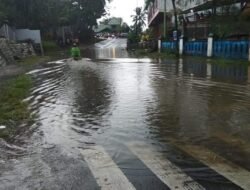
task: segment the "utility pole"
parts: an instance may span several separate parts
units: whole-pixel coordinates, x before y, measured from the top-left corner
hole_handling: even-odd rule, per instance
[[[166,37],[166,26],[167,28],[166,23],[166,0],[164,0],[164,30],[163,35],[165,39]]]
[[[176,33],[176,51],[177,55],[179,51],[179,41],[178,26],[178,22],[177,13],[176,6],[175,2],[176,4],[175,0],[172,0],[172,3],[174,12],[174,16],[175,28],[174,26]]]

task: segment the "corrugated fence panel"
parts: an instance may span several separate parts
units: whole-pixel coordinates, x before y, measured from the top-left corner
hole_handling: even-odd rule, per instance
[[[249,47],[249,41],[245,40],[246,41],[214,41],[213,48],[213,55],[216,57],[223,57],[237,59],[248,59]]]
[[[176,43],[171,41],[167,42],[162,42],[162,44],[161,45],[163,50],[175,50],[176,46]]]
[[[207,52],[207,41],[189,41],[184,44],[184,53],[190,55],[195,55],[206,56]]]

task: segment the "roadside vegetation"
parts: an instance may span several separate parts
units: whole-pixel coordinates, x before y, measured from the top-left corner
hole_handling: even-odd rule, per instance
[[[40,29],[43,37],[43,39],[53,39],[54,41],[58,40],[58,37],[62,37],[62,34],[56,35],[59,30],[61,31],[63,27],[70,27],[74,36],[79,38],[81,42],[93,38],[93,34],[92,27],[98,24],[96,20],[100,18],[106,14],[105,6],[107,1],[99,0],[91,0],[91,4],[89,1],[77,0],[72,1],[58,0],[27,0],[23,1],[17,0],[1,0],[0,7],[0,23],[7,22],[11,25],[13,25],[17,28]]]
[[[176,54],[172,52],[162,52],[160,53],[155,51],[151,52],[150,49],[137,49],[134,51],[130,52],[131,55],[136,57],[139,58],[143,58],[147,57],[145,58],[160,59],[174,59],[176,58]]]
[[[179,58],[188,59],[192,59],[196,61],[201,61],[205,63],[217,64],[221,66],[227,66],[238,65],[249,66],[250,64],[250,62],[246,60],[230,59],[220,58],[216,57],[210,58],[198,56],[192,56],[184,55],[179,57]],[[175,52],[171,51],[167,51],[161,52],[160,53],[155,51],[151,52],[150,49],[135,49],[134,51],[130,51],[131,56],[135,56],[137,58],[142,58],[161,59],[177,59],[178,57]]]
[[[28,95],[30,89],[32,85],[32,81],[30,77],[26,75],[21,75],[16,78],[8,81],[0,88],[1,93],[0,94],[0,126],[4,126],[7,128],[3,129],[0,129],[0,138],[3,138],[8,139],[16,134],[16,131],[19,130],[19,126],[23,123],[27,123],[27,122],[31,121],[31,117],[30,112],[29,112],[27,103],[23,102],[23,98],[24,100]]]
[[[242,65],[246,66],[250,65],[250,62],[249,62],[245,60],[230,59],[218,58],[213,58],[210,60],[211,64],[218,64],[222,66],[237,65]]]
[[[29,67],[33,67],[35,63],[36,64],[43,63],[49,61],[50,61],[51,57],[49,56],[30,56],[32,57],[27,57],[21,60],[20,63],[21,65]]]

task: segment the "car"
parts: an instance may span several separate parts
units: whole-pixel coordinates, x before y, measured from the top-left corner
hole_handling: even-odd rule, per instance
[[[122,38],[127,38],[128,37],[128,33],[121,33],[120,36]]]

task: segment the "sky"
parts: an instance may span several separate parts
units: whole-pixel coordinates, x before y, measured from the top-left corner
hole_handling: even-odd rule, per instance
[[[144,7],[144,0],[112,0],[112,2],[108,4],[108,8],[111,18],[112,16],[117,17],[122,17],[123,21],[124,23],[125,21],[128,25],[132,25],[132,20],[131,15],[133,15],[135,14],[134,11],[137,6],[140,7]]]

